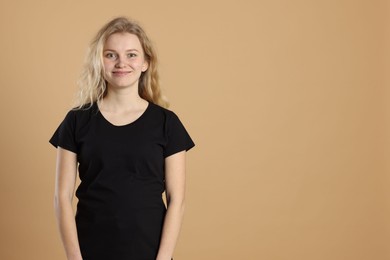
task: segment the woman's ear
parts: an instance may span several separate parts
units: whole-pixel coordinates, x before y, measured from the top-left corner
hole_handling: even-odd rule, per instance
[[[141,71],[144,72],[148,69],[148,63],[149,62],[145,61],[142,67]]]

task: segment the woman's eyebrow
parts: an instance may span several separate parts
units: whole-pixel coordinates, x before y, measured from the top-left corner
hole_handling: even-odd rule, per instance
[[[127,52],[134,51],[139,52],[139,50],[135,49],[129,49],[125,51]],[[107,51],[116,52],[116,50],[110,49],[105,49],[103,50],[104,52]]]

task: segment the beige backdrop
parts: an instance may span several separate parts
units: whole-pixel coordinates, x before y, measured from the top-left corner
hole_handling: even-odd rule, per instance
[[[1,125],[0,204],[0,260],[42,260],[65,259],[55,222],[53,206],[55,151],[47,142],[69,108],[76,89],[75,82],[80,71],[88,44],[95,32],[107,21],[117,15],[126,15],[139,20],[155,43],[159,54],[163,87],[172,104],[171,108],[180,116],[198,146],[188,154],[187,209],[180,239],[175,254],[176,260],[227,260],[231,259],[304,260],[390,260],[390,175],[390,133],[389,21],[390,11],[388,1],[372,0],[302,0],[182,1],[178,0],[158,1],[33,1],[1,0],[0,5],[0,73],[1,97],[0,107]]]

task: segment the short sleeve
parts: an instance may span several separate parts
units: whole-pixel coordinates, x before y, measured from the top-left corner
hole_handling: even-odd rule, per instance
[[[54,147],[58,148],[58,146],[67,150],[77,153],[77,147],[75,139],[75,123],[76,125],[75,111],[69,111],[66,116],[65,118],[56,130],[53,135],[49,141]]]
[[[166,134],[167,142],[164,151],[164,158],[165,158],[178,152],[187,151],[194,147],[195,145],[193,141],[182,123],[179,119],[177,115],[172,112],[169,116],[167,120],[166,130]]]

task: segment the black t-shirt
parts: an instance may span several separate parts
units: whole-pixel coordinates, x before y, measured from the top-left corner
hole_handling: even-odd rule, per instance
[[[56,147],[60,146],[77,154],[79,176],[81,181],[76,193],[78,200],[76,218],[76,222],[80,246],[84,260],[97,260],[104,259],[127,260],[131,259],[142,260],[148,260],[155,259],[159,246],[163,222],[166,210],[162,197],[165,187],[164,159],[178,152],[191,149],[194,143],[176,114],[171,111],[149,102],[147,109],[140,117],[131,123],[121,126],[116,126],[107,121],[100,112],[96,103],[89,108],[69,111],[49,142]]]

